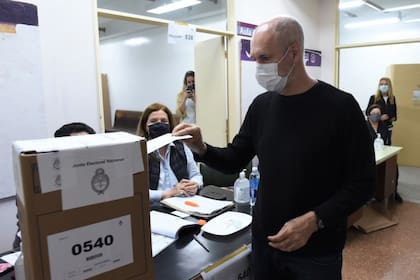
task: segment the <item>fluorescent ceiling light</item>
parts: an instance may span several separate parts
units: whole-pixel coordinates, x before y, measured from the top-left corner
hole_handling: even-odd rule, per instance
[[[389,18],[374,20],[357,22],[353,23],[346,24],[344,27],[350,29],[354,28],[358,28],[370,26],[386,24],[397,23],[401,20],[397,17],[392,17],[394,18]]]
[[[400,32],[402,31],[394,32],[386,32],[378,34],[377,37],[378,39],[386,41],[391,39],[393,40],[407,38],[411,38],[416,37],[420,34],[419,33],[418,31],[408,30],[407,31]]]
[[[411,9],[420,8],[420,4],[416,4],[412,5],[402,6],[386,9],[385,8],[384,12],[389,12],[405,10]]]
[[[361,0],[356,0],[354,1],[347,2],[341,3],[339,5],[339,9],[342,10],[353,8],[361,6],[365,4],[365,2]]]
[[[385,11],[383,10],[385,9],[380,6],[368,0],[363,1],[365,2],[365,5],[375,10],[383,12],[381,11]]]
[[[136,38],[131,38],[124,41],[124,45],[125,44],[129,46],[138,46],[146,44],[150,42],[151,41],[147,38],[143,37],[134,37]]]
[[[418,19],[404,20],[404,23],[407,23],[420,22],[420,18],[416,18]]]
[[[201,3],[201,1],[195,0],[180,0],[180,1],[169,3],[171,4],[165,4],[156,8],[148,10],[147,13],[160,14],[167,13],[173,11],[187,7],[193,6]]]

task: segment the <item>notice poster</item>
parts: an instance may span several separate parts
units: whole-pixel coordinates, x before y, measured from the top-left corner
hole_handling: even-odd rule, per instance
[[[8,197],[15,194],[15,187],[12,164],[12,142],[18,140],[41,138],[47,137],[46,120],[43,100],[41,53],[37,6],[28,3],[4,0],[0,2],[0,96],[2,104],[2,118],[0,118],[0,127],[4,128],[0,132],[0,171],[0,198]]]

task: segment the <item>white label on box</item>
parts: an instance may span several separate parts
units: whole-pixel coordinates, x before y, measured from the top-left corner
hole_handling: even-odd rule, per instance
[[[64,170],[65,175],[67,175],[63,166],[63,160],[66,161],[66,155],[70,154],[72,159],[79,162],[74,164],[68,163],[72,166],[76,164],[80,166],[86,165],[90,158],[96,158],[106,156],[103,150],[108,150],[107,154],[111,154],[111,156],[107,158],[108,163],[122,163],[120,164],[113,164],[119,168],[118,172],[126,173],[123,175],[131,178],[132,174],[144,171],[143,161],[140,147],[138,142],[133,142],[131,143],[127,143],[116,146],[108,146],[90,147],[43,153],[37,154],[37,158],[41,187],[41,192],[45,193],[62,189],[63,182],[63,175],[61,170]],[[81,162],[85,159],[78,159],[78,154],[86,155],[86,162]],[[97,155],[92,154],[93,150],[97,151]],[[71,174],[80,173],[76,171]],[[124,161],[120,159],[124,157]],[[63,183],[69,184],[67,181]],[[98,204],[98,201],[93,202]]]
[[[61,173],[62,204],[63,210],[80,207],[93,204],[105,202],[132,196],[134,194],[133,185],[133,181],[132,150],[127,148],[127,145],[117,145],[110,147],[94,147],[82,149],[63,151],[59,152],[60,169]],[[139,145],[136,149],[139,150]]]
[[[60,167],[59,152],[51,152],[49,153],[41,153],[37,155],[38,170],[39,174],[41,189],[41,193],[45,193],[58,190],[61,188],[61,178]]]
[[[127,215],[82,227],[47,236],[51,279],[58,279],[71,280],[86,279],[105,272],[124,266],[133,262],[131,223],[130,215]]]

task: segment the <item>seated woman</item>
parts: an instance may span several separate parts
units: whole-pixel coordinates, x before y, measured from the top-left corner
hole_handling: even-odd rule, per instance
[[[390,141],[388,133],[388,129],[387,126],[384,121],[381,120],[382,111],[380,106],[376,104],[372,104],[374,105],[369,106],[366,112],[367,114],[367,125],[369,129],[373,141],[377,138],[377,134],[379,133],[384,142],[385,145],[390,145]]]
[[[149,154],[148,158],[149,162],[149,179],[150,189],[149,193],[151,202],[159,201],[165,198],[182,195],[192,195],[196,194],[203,183],[203,179],[194,160],[193,155],[189,148],[179,141],[175,141]],[[174,126],[173,117],[171,112],[165,105],[158,103],[153,103],[145,109],[139,122],[137,134],[144,137],[149,140],[171,132]]]
[[[381,120],[382,111],[380,106],[376,104],[372,104],[374,105],[369,106],[366,112],[368,117],[367,124],[369,130],[373,141],[374,141],[378,133],[380,134],[383,140],[385,145],[391,145],[391,142],[389,130],[387,124]],[[403,199],[397,191],[398,182],[399,174],[398,166],[397,166],[395,183],[395,200],[400,203],[402,203]]]

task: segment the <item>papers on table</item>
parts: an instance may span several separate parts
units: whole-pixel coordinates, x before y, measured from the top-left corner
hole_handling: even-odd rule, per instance
[[[170,237],[174,239],[178,238],[178,234],[180,229],[190,226],[190,227],[194,226],[195,227],[199,225],[191,221],[182,219],[173,215],[153,210],[150,212],[151,232]]]
[[[1,259],[12,265],[15,265],[15,263],[21,252],[19,251],[17,252],[16,252],[5,255],[2,256]]]
[[[154,210],[150,212],[150,218],[152,237],[152,255],[154,256],[164,249],[172,243],[178,238],[181,231],[189,229],[197,229],[201,226],[191,221],[182,219],[176,216]]]
[[[190,135],[178,136],[174,136],[170,133],[168,133],[161,136],[147,141],[147,153],[149,154],[154,151],[177,140],[188,139],[193,137]]]
[[[195,216],[202,217],[211,217],[216,215],[230,208],[234,205],[232,201],[224,201],[207,198],[199,195],[193,195],[195,196],[183,197],[173,197],[167,198],[161,201],[161,203],[167,206],[172,208]]]
[[[164,235],[156,234],[152,232],[151,234],[152,250],[152,257],[154,257],[174,242],[176,241],[176,239],[165,236]]]

